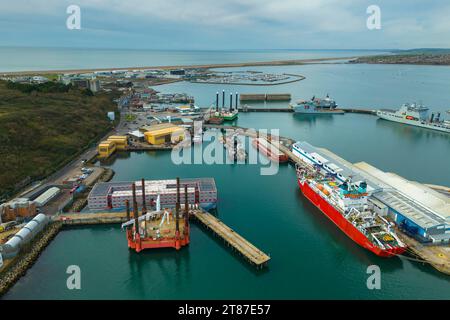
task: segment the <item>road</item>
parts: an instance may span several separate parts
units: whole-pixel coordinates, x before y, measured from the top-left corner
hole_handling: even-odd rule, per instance
[[[80,170],[84,165],[81,161],[92,159],[97,153],[97,146],[93,146],[95,147],[91,147],[75,158],[63,167],[49,176],[44,180],[41,183],[38,187],[20,195],[22,197],[29,198],[47,188],[54,185],[61,185],[67,176]],[[117,134],[117,132],[122,130],[125,126],[124,118],[122,112],[121,115],[120,122],[114,130],[110,131],[98,141],[104,140],[112,134]],[[64,201],[64,199],[72,195],[64,193],[62,196],[63,198],[58,197],[58,201]],[[48,213],[57,213],[55,212],[45,212]]]

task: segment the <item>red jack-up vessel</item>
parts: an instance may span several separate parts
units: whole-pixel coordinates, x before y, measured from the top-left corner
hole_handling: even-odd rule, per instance
[[[130,209],[129,202],[126,201],[127,214],[128,222],[122,224],[122,228],[126,228],[127,239],[129,248],[139,252],[146,249],[163,248],[171,247],[177,250],[184,246],[188,245],[190,241],[189,209],[187,185],[184,186],[185,206],[181,224],[180,222],[180,181],[177,177],[177,200],[175,208],[175,213],[167,209],[161,210],[158,198],[156,206],[156,211],[147,212],[145,200],[145,186],[144,179],[142,179],[142,188],[143,202],[142,215],[139,216],[136,198],[136,187],[134,182],[132,186],[133,202],[133,211],[134,219],[130,219]]]
[[[358,187],[349,180],[341,184],[333,178],[321,173],[319,167],[316,172],[297,166],[297,175],[299,187],[306,198],[312,203],[323,213],[343,232],[356,243],[379,256],[384,257],[390,257],[401,254],[406,250],[406,246],[397,236],[391,227],[389,222],[368,208],[367,203],[368,194],[366,193],[367,184],[362,181]]]

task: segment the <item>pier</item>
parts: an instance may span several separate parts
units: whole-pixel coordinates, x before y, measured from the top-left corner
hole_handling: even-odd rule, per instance
[[[245,106],[238,108],[239,113],[240,112],[293,112],[295,111],[291,108],[268,108],[260,107],[262,108]],[[335,110],[342,110],[346,113],[350,113],[367,114],[374,115],[376,114],[376,110],[365,109],[361,108],[340,108]]]
[[[265,267],[270,259],[269,256],[257,248],[217,218],[209,213],[198,209],[194,214],[195,219],[208,229],[212,230],[214,234],[223,240],[240,254],[249,262],[259,268]]]
[[[59,215],[54,217],[54,220],[62,221],[63,225],[84,225],[107,224],[115,224],[122,223],[127,221],[127,216],[126,212],[98,212],[94,213],[71,213]]]
[[[403,233],[397,233],[400,237],[408,247],[407,251],[410,255],[420,258],[415,261],[425,264],[429,264],[438,271],[447,275],[450,275],[450,265],[449,260],[448,247],[435,245],[423,244]]]
[[[252,102],[261,101],[290,101],[291,99],[291,94],[289,93],[282,93],[280,94],[241,94],[240,97],[240,101],[246,101],[244,102],[254,101]]]

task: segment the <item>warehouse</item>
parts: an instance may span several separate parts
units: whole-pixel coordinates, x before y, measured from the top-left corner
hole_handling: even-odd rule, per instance
[[[36,215],[36,206],[35,202],[30,200],[26,198],[17,198],[5,203],[0,205],[0,222],[7,221],[12,221],[19,217],[22,218],[30,217]]]
[[[170,123],[166,123],[164,124],[160,124],[152,126],[146,128],[146,132],[144,133],[146,142],[153,145],[169,144],[172,143],[178,143],[184,139],[184,129],[180,127]]]
[[[107,141],[114,142],[116,146],[116,150],[122,151],[123,150],[127,149],[128,145],[128,140],[126,136],[112,136],[108,137]]]
[[[98,149],[99,157],[102,158],[107,158],[113,154],[116,150],[116,143],[113,141],[103,141],[99,144]]]
[[[41,207],[45,205],[51,200],[55,197],[60,193],[60,189],[56,187],[51,187],[35,199],[34,200],[35,203],[37,207]]]
[[[450,242],[450,198],[447,197],[422,184],[405,179],[393,173],[384,172],[364,162],[354,164],[364,175],[381,180],[385,186],[381,192],[374,193],[373,197],[380,201],[388,207],[388,214],[397,224],[403,230],[421,242],[446,243]]]

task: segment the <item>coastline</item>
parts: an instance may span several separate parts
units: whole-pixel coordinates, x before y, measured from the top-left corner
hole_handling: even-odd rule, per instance
[[[0,75],[22,76],[27,75],[42,74],[40,75],[50,74],[67,73],[76,74],[116,70],[118,71],[123,70],[144,70],[148,69],[157,70],[186,69],[209,69],[220,68],[243,67],[272,66],[301,65],[327,61],[346,60],[350,60],[358,57],[340,57],[308,59],[284,60],[261,61],[215,64],[187,65],[154,66],[127,67],[109,68],[74,69],[48,70],[26,71],[20,71],[6,72],[0,71]]]

